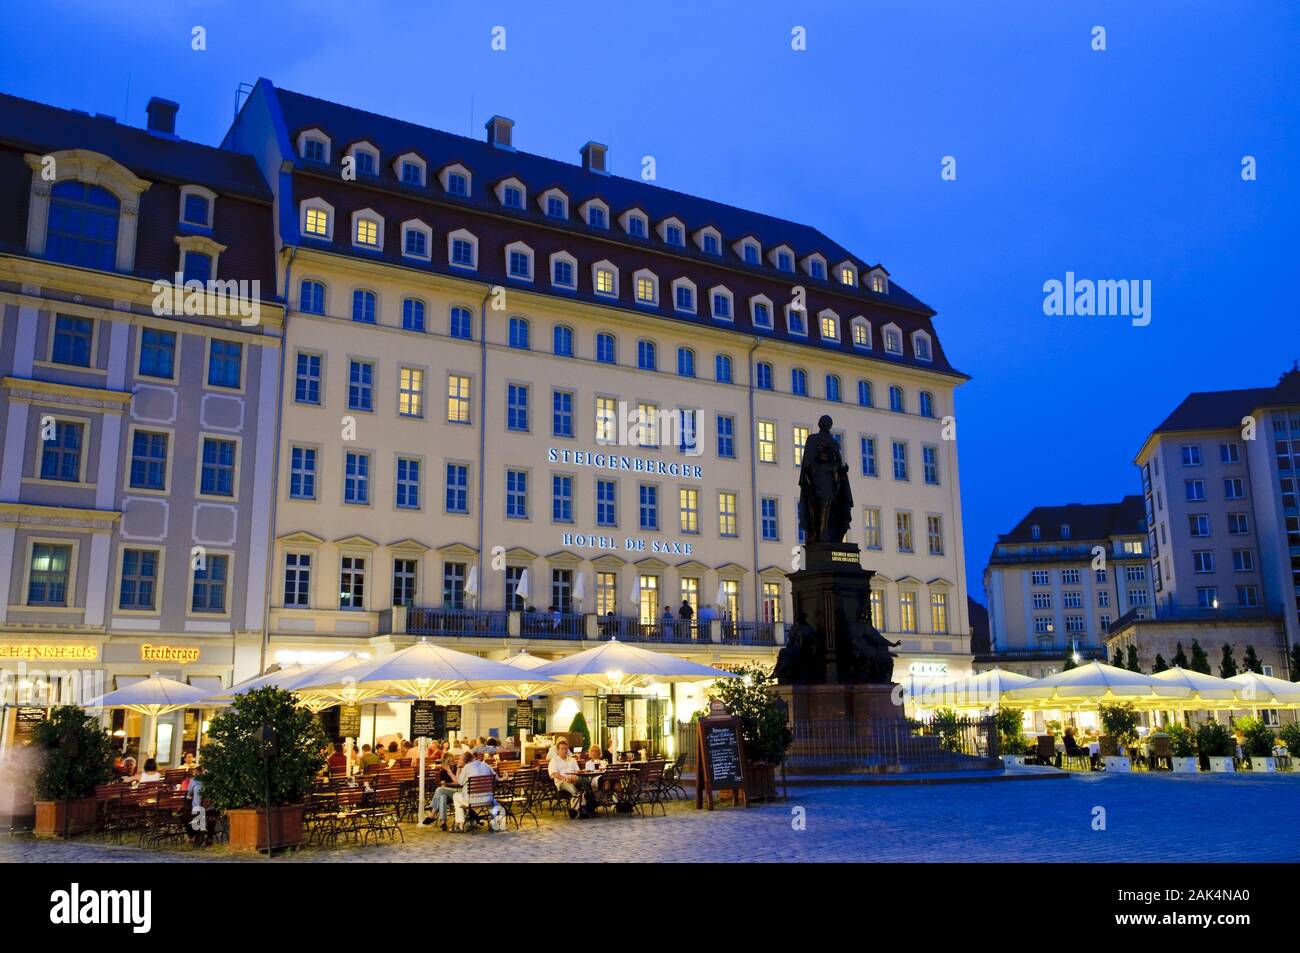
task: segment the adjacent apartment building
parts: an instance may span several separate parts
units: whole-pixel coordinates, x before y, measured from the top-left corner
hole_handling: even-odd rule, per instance
[[[546,657],[576,651],[605,636],[634,639],[717,664],[774,660],[790,610],[786,573],[798,558],[797,469],[805,437],[828,412],[851,471],[857,507],[851,535],[876,575],[876,623],[902,645],[899,677],[939,678],[969,672],[969,633],[956,443],[944,429],[964,375],[951,365],[934,326],[934,312],[894,281],[884,267],[852,253],[813,228],[613,175],[606,146],[587,141],[569,163],[527,153],[511,120],[494,116],[478,141],[277,88],[264,78],[246,100],[222,147],[254,157],[274,192],[279,291],[287,303],[268,659],[283,662],[392,651],[425,636],[498,657],[522,647]],[[657,686],[658,698],[628,706],[629,725],[654,736],[698,705],[698,689]],[[466,709],[466,730],[508,726],[514,710],[488,703]],[[401,707],[375,728],[405,728]],[[601,717],[600,699],[584,699],[589,719]],[[550,726],[568,727],[566,710],[550,712]]]
[[[1300,507],[1297,502],[1297,484],[1300,480],[1300,371],[1293,366],[1270,387],[1190,394],[1147,438],[1134,461],[1140,470],[1153,568],[1153,611],[1144,618],[1122,617],[1112,629],[1111,642],[1116,649],[1135,644],[1145,668],[1158,653],[1169,661],[1179,642],[1188,650],[1193,639],[1200,640],[1217,672],[1223,644],[1232,644],[1238,665],[1247,646],[1253,646],[1268,673],[1286,676],[1288,647],[1300,643]]]
[[[130,127],[106,118],[0,95],[0,389],[0,704],[0,743],[11,744],[25,707],[83,700],[157,672],[214,688],[262,665],[275,467],[274,422],[278,403],[282,309],[275,296],[272,194],[252,158],[178,139],[175,131],[176,105],[156,98],[148,105],[148,129]],[[163,720],[158,754],[165,763],[196,740],[200,715],[189,712]],[[135,750],[141,719],[118,712],[111,727]],[[235,281],[232,292],[212,295],[210,281]],[[176,275],[191,283],[188,294],[175,295]]]
[[[983,574],[989,601],[990,648],[974,657],[977,669],[997,667],[1037,677],[1060,671],[1066,660],[1105,660],[1105,643],[1111,625],[1122,616],[1139,619],[1150,611],[1152,601],[1146,518],[1141,497],[1134,495],[1113,503],[1034,507],[1009,533],[1000,535]]]

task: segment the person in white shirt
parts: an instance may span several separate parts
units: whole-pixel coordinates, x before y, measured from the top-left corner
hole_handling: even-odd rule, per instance
[[[602,771],[606,769],[608,765],[606,760],[603,757],[602,749],[597,745],[592,745],[588,753],[588,759],[585,765],[586,771]]]
[[[163,781],[163,776],[157,769],[157,764],[155,758],[150,758],[145,761],[143,770],[139,776],[138,780],[143,783]]]
[[[454,794],[453,801],[457,826],[463,826],[466,808],[470,805],[469,782],[471,778],[483,776],[495,776],[493,769],[484,760],[476,759],[472,753],[466,753],[462,758],[462,766],[457,776],[460,789]]]
[[[579,785],[579,764],[572,754],[567,740],[561,739],[553,746],[548,763],[548,774],[558,790],[568,793],[571,797],[569,813],[570,818],[577,818],[585,806],[585,792]]]

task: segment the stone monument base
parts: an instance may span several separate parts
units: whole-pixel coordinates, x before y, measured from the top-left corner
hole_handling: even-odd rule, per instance
[[[885,721],[905,718],[903,708],[895,703],[895,684],[863,684],[777,685],[770,690],[786,703],[789,723]]]

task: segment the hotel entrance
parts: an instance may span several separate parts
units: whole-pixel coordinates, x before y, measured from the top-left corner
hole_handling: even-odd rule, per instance
[[[595,696],[595,715],[592,742],[601,746],[604,751],[634,752],[647,751],[646,757],[669,757],[673,741],[673,703],[667,686],[654,686],[623,694],[602,694]]]

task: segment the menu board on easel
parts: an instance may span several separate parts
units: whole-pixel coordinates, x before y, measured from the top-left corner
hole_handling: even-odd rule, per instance
[[[620,728],[625,726],[625,695],[609,695],[606,701],[606,728]]]
[[[459,732],[461,729],[461,714],[462,710],[460,705],[448,705],[446,709],[446,730]]]
[[[515,701],[516,731],[525,731],[532,732],[534,723],[534,717],[533,702],[529,699],[520,699]]]
[[[438,707],[436,702],[431,700],[416,700],[411,703],[409,738],[432,738],[439,737],[438,730]]]
[[[338,737],[358,739],[361,734],[361,709],[359,705],[338,705]]]
[[[713,811],[715,794],[724,791],[731,792],[733,804],[738,804],[743,800],[748,807],[748,797],[745,789],[744,750],[740,719],[729,716],[705,716],[697,720],[696,797],[696,809],[704,807],[707,800],[707,808]]]

